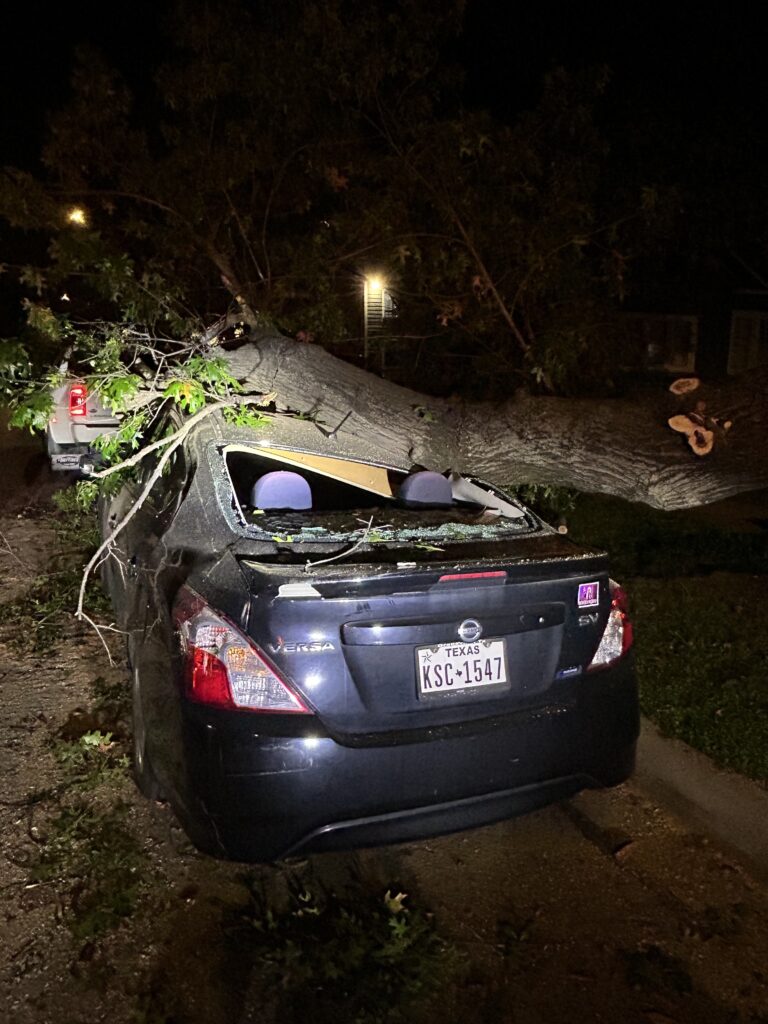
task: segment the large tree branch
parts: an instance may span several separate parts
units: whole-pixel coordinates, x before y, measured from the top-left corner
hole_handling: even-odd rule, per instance
[[[711,454],[698,458],[684,437],[668,427],[669,416],[692,406],[690,396],[679,398],[662,389],[634,399],[573,399],[531,395],[521,390],[502,403],[474,403],[434,398],[383,380],[338,359],[321,348],[266,334],[256,343],[225,354],[231,370],[250,391],[275,391],[278,408],[308,414],[324,425],[336,427],[340,451],[404,467],[414,464],[473,473],[501,484],[523,482],[566,486],[589,492],[605,492],[663,509],[692,507],[768,485],[768,448],[765,444],[765,426],[768,421],[767,374],[752,373],[716,386],[703,386],[695,394],[721,423],[730,422],[732,428],[721,432]]]

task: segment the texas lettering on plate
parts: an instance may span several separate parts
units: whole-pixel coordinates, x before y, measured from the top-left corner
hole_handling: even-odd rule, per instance
[[[505,686],[508,682],[505,643],[504,639],[487,639],[470,643],[454,642],[416,648],[419,677],[419,691],[422,696],[439,695],[468,689],[495,686]]]

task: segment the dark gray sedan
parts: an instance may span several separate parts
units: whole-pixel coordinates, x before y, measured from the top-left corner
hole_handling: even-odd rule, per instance
[[[638,712],[625,593],[609,578],[606,554],[576,546],[495,487],[446,467],[388,466],[346,451],[310,423],[276,415],[262,432],[236,429],[213,414],[189,435],[117,540],[102,572],[120,623],[128,632],[133,681],[135,774],[144,793],[168,798],[195,844],[215,856],[265,862],[293,854],[408,840],[494,822],[569,796],[582,788],[610,786],[627,778],[634,764]],[[106,534],[129,512],[155,465],[149,456],[139,477],[102,505],[102,529]]]

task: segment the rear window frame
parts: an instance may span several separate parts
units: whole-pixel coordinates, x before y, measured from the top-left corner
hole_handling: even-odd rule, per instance
[[[407,471],[386,463],[331,455],[299,447],[288,447],[274,442],[268,445],[250,444],[241,441],[225,442],[218,440],[209,444],[209,457],[213,463],[214,479],[221,479],[224,485],[219,496],[219,502],[231,528],[241,536],[260,544],[274,543],[275,548],[289,546],[296,551],[341,551],[347,546],[360,543],[364,532],[364,527],[342,539],[338,536],[303,538],[297,542],[274,541],[273,535],[262,530],[247,519],[240,504],[237,487],[231,473],[227,455],[234,452],[259,456],[259,447],[276,448],[299,454],[335,459],[340,462],[355,463],[385,470],[400,477],[408,476]],[[474,475],[466,478],[520,509],[523,514],[519,519],[501,517],[504,522],[525,522],[526,528],[504,530],[491,537],[432,537],[431,541],[445,547],[447,553],[458,544],[510,541],[532,535],[546,529],[546,524],[524,504],[506,493],[499,487]],[[420,542],[416,540],[393,540],[373,541],[361,547],[371,550],[380,546],[388,549],[412,551]],[[279,459],[268,459],[277,468],[294,469],[290,462],[281,463]],[[310,474],[324,475],[317,470],[306,470]],[[388,499],[382,498],[382,507]]]

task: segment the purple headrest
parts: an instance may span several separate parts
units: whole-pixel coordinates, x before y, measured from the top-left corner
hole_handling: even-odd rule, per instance
[[[286,471],[274,471],[266,474],[258,479],[253,487],[251,495],[251,507],[267,510],[283,509],[300,510],[306,510],[312,508],[312,499],[310,487],[306,480],[297,473]]]
[[[452,504],[452,490],[450,481],[439,473],[427,471],[418,471],[407,476],[399,488],[399,497],[401,501],[409,506],[430,506],[447,507]]]

